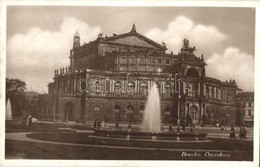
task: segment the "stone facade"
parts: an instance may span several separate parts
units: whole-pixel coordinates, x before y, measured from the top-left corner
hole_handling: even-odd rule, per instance
[[[236,98],[237,86],[234,80],[224,82],[206,76],[205,68],[206,64],[202,56],[198,57],[194,54],[195,48],[189,47],[189,41],[185,39],[181,51],[177,54],[167,54],[165,44],[161,45],[151,40],[136,32],[135,25],[129,33],[107,37],[103,37],[101,33],[96,40],[80,46],[80,37],[78,33],[75,34],[74,39],[73,48],[70,52],[70,66],[55,71],[54,82],[49,84],[49,93],[39,96],[39,109],[41,117],[40,119],[58,121],[92,121],[99,119],[114,122],[124,122],[141,123],[144,109],[149,90],[153,84],[157,84],[160,93],[162,122],[178,124],[176,123],[213,124],[218,122],[229,123],[235,123],[236,113],[235,102]]]
[[[237,112],[237,116],[239,120],[240,118],[240,124],[245,124],[247,126],[253,126],[254,122],[254,93],[252,92],[241,92],[239,93],[238,93],[236,98]]]

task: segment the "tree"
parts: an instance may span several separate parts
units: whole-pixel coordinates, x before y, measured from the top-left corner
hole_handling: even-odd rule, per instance
[[[22,111],[23,111],[26,104],[26,99],[25,94],[26,86],[25,82],[22,81],[18,79],[12,79],[6,78],[6,103],[8,99],[10,99],[12,112],[13,113],[13,117],[18,117],[22,116]]]
[[[6,94],[7,98],[5,99],[10,98],[19,93],[24,93],[25,89],[26,91],[26,86],[25,82],[22,81],[18,79],[12,79],[6,78]]]
[[[38,105],[38,97],[39,96],[36,95],[32,96],[32,98],[26,98],[26,104],[25,109],[22,113],[24,116],[31,115],[34,117],[37,117],[38,115],[37,111]]]

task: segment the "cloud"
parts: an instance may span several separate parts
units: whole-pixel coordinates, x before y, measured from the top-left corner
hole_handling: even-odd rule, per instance
[[[217,54],[212,54],[214,55],[205,62],[209,65],[207,65],[207,75],[210,74],[210,76],[215,77],[224,81],[225,80],[235,79],[239,87],[243,89],[245,91],[250,91],[254,90],[254,58],[253,56],[243,52],[237,48],[232,47],[228,47],[225,51],[223,55]]]
[[[227,39],[226,35],[221,32],[215,27],[210,25],[194,24],[193,21],[187,18],[182,16],[177,16],[173,21],[169,23],[167,29],[165,30],[161,30],[157,28],[154,28],[150,30],[150,31],[146,33],[146,36],[158,42],[162,41],[166,43],[167,44],[167,48],[172,51],[176,54],[179,52],[182,46],[182,41],[184,38],[188,38],[191,46],[196,46],[198,55],[199,54],[204,54],[205,58],[206,58],[210,55],[218,50],[223,47],[223,42]]]
[[[188,18],[181,16],[177,16],[173,21],[169,23],[166,30],[162,30],[155,28],[146,33],[146,36],[158,42],[162,41],[166,43],[168,49],[173,51],[176,55],[179,52],[184,38],[188,38],[191,46],[196,46],[197,50],[196,55],[204,54],[205,61],[207,62],[207,76],[222,80],[223,81],[233,79],[237,81],[238,86],[244,90],[249,91],[254,91],[254,60],[253,56],[245,53],[241,51],[237,48],[231,47],[227,45],[228,36],[220,31],[219,29],[211,25],[196,24]]]
[[[86,23],[73,17],[64,18],[59,30],[54,32],[48,30],[44,30],[38,27],[34,27],[30,28],[26,34],[17,34],[10,38],[7,42],[7,77],[14,78],[19,78],[27,83],[27,89],[32,87],[32,89],[38,91],[42,93],[47,91],[47,84],[52,81],[54,73],[54,69],[67,66],[69,65],[69,54],[72,47],[74,34],[78,30],[80,34],[82,44],[85,40],[87,42],[96,38],[101,31],[99,27],[91,27]]]

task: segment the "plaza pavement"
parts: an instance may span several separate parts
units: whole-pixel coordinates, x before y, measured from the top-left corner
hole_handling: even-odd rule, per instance
[[[82,147],[86,149],[100,149],[105,148],[110,149],[131,150],[135,150],[158,151],[158,150],[170,152],[175,153],[179,151],[183,151],[183,149],[169,148],[151,148],[135,147],[107,145],[86,144],[72,143],[60,142],[41,140],[30,138],[26,136],[26,134],[33,133],[35,132],[16,132],[14,133],[6,133],[5,135],[7,144],[10,141],[14,142],[16,141],[20,143],[23,142],[27,143],[31,143],[30,146],[34,146],[35,148],[33,149],[41,149],[38,151],[44,150],[44,154],[51,157],[56,156],[53,152],[49,150],[45,150],[45,147],[45,146],[50,145],[56,145],[61,147],[68,146],[76,148],[78,146]],[[198,131],[211,131],[214,133],[208,133],[208,137],[217,138],[228,138],[230,130],[230,128],[226,131],[221,131],[220,128],[216,127],[199,127],[199,126],[195,128]],[[8,159],[18,158],[19,159],[27,159],[26,154],[27,153],[19,153],[16,152],[9,154],[5,157]],[[83,132],[87,133],[91,133],[94,131],[92,130],[80,130],[68,127],[66,128],[62,128],[60,129],[66,130],[70,130],[76,132],[82,133]],[[248,137],[248,138],[244,140],[252,141],[253,139],[253,133],[252,135],[253,129],[251,128],[247,131],[249,132]],[[185,149],[185,151],[200,152],[205,152],[209,150],[199,149]],[[209,151],[217,152],[230,153],[230,151],[224,150],[211,150]],[[237,137],[238,135],[239,127],[235,127],[236,133]],[[234,153],[239,155],[241,151]],[[127,128],[127,124],[124,124],[120,126],[126,126]],[[39,154],[41,155],[35,155],[40,157],[43,155]],[[29,144],[25,144],[26,148]],[[141,126],[139,125],[132,125],[135,126]],[[164,129],[167,129],[166,125]],[[235,139],[238,140],[242,140],[240,139]],[[113,125],[110,126],[113,127]]]
[[[231,127],[227,127],[225,130],[221,130],[221,128],[219,127],[211,126],[207,126],[201,127],[200,125],[196,125],[195,127],[195,131],[201,132],[208,133],[208,137],[219,138],[229,138]],[[94,123],[93,121],[89,121],[85,123],[67,122],[53,122],[43,121],[39,121],[37,122],[42,123],[53,124],[58,123],[66,125],[79,125],[84,126],[91,129]],[[247,139],[245,140],[253,140],[253,128],[247,128]],[[239,130],[240,128],[236,126],[235,128],[234,126],[236,137],[237,138],[239,138]],[[133,128],[140,129],[141,127],[141,125],[139,124],[133,124],[131,125]],[[123,124],[119,124],[120,127],[127,128],[129,124],[125,123],[121,123]],[[88,130],[83,130],[71,129],[70,127],[70,130],[73,130],[79,132],[85,132]],[[111,128],[112,128],[116,125],[112,123],[108,126]],[[164,130],[166,131],[168,130],[168,126],[164,126]],[[190,132],[190,127],[186,127],[186,131]],[[176,130],[177,128],[177,126],[172,127]]]

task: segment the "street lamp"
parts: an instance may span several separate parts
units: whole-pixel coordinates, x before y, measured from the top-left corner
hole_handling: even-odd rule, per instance
[[[181,94],[179,94],[178,97],[178,123],[177,123],[179,127],[180,123],[180,106]]]

